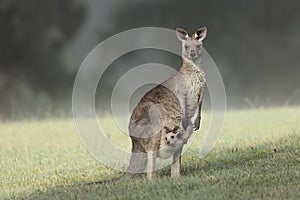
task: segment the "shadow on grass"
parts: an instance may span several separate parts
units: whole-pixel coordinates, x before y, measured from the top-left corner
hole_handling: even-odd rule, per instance
[[[136,198],[132,196],[138,190],[141,192],[146,189],[148,191],[147,185],[156,184],[158,185],[154,187],[162,187],[168,190],[173,186],[164,183],[173,182],[178,182],[182,181],[182,184],[186,184],[190,177],[198,176],[197,182],[206,181],[205,177],[209,176],[213,176],[220,173],[224,175],[234,173],[232,170],[236,169],[238,170],[249,169],[258,173],[261,173],[260,165],[256,165],[256,163],[268,163],[268,165],[275,166],[279,163],[285,164],[287,162],[287,157],[292,153],[299,157],[299,136],[291,136],[287,138],[282,138],[275,141],[276,149],[274,147],[274,142],[270,143],[265,143],[259,144],[255,147],[248,146],[238,149],[225,149],[223,150],[217,149],[208,156],[205,160],[200,160],[195,153],[189,153],[183,156],[182,171],[182,179],[169,179],[170,171],[169,167],[163,169],[158,172],[158,179],[150,183],[146,180],[145,176],[140,177],[133,180],[126,180],[118,182],[112,182],[95,185],[88,185],[88,183],[75,183],[71,185],[59,186],[52,188],[47,188],[46,191],[36,191],[31,194],[24,193],[18,195],[17,199],[102,199],[107,199],[109,196],[111,199],[130,198]],[[294,160],[294,156],[290,161]]]

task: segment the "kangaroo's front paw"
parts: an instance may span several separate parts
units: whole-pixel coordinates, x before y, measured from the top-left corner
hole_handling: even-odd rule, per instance
[[[200,126],[200,122],[195,122],[193,125],[193,129],[194,131],[199,130]]]

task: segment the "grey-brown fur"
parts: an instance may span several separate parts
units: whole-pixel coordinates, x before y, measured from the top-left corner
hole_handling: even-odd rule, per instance
[[[191,37],[184,29],[176,28],[177,35],[182,44],[182,52],[183,64],[178,73],[145,94],[133,111],[129,125],[129,131],[132,142],[132,153],[129,166],[124,178],[131,177],[137,173],[143,172],[148,164],[147,170],[148,174],[148,179],[152,179],[155,175],[155,162],[156,158],[161,153],[157,153],[161,150],[163,127],[181,127],[184,133],[182,133],[182,141],[185,142],[189,139],[194,130],[198,130],[200,125],[200,118],[204,87],[205,87],[205,76],[204,71],[200,68],[200,64],[202,52],[201,48],[203,39],[206,37],[207,28],[199,28]],[[181,155],[183,143],[173,150],[175,151],[169,156],[173,156],[173,163],[171,167],[171,177],[176,177],[180,176],[180,171]],[[197,114],[194,124],[191,119]]]

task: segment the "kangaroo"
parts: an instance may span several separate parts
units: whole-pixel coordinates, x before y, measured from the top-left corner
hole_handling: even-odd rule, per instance
[[[147,178],[150,180],[155,177],[155,168],[156,158],[162,155],[161,149],[162,135],[165,127],[181,127],[181,143],[174,148],[172,153],[167,156],[163,156],[164,159],[173,155],[173,163],[171,167],[171,177],[180,177],[181,155],[183,146],[188,140],[194,130],[200,129],[201,109],[205,84],[205,74],[200,65],[202,54],[202,42],[207,34],[207,27],[200,27],[195,33],[191,35],[182,28],[176,28],[176,33],[178,38],[182,43],[182,56],[183,64],[175,75],[146,93],[139,102],[132,113],[129,124],[129,131],[132,142],[132,152],[129,166],[124,177],[131,177],[138,173],[142,173],[147,165]],[[194,124],[192,118],[197,114]]]
[[[155,165],[157,157],[164,159],[173,156],[173,162],[171,166],[171,177],[175,178],[180,176],[181,158],[182,149],[194,131],[200,129],[201,111],[205,85],[205,74],[200,65],[202,54],[202,42],[205,38],[207,34],[207,27],[200,27],[194,34],[190,35],[187,31],[182,28],[176,28],[176,33],[178,38],[182,43],[182,65],[179,69],[177,74],[152,89],[145,94],[134,109],[132,113],[128,127],[132,144],[130,163],[125,174],[121,177],[106,181],[99,181],[90,184],[95,184],[121,180],[130,178],[144,171],[147,166],[147,179],[152,180],[155,176]],[[197,114],[194,123],[192,123],[192,118]],[[172,130],[168,127],[174,127]],[[168,139],[170,136],[171,140]]]

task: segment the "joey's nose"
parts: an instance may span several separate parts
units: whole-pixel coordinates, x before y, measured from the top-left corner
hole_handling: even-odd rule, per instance
[[[167,141],[167,144],[170,144],[170,141]]]

